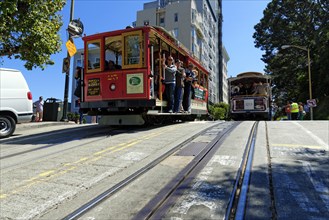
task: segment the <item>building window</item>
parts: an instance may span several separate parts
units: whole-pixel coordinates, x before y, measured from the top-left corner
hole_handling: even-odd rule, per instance
[[[166,3],[165,0],[161,0],[160,3],[160,7],[163,7],[161,8],[165,7]]]
[[[161,17],[160,20],[160,25],[163,26],[165,22],[165,18],[163,17]]]
[[[192,23],[194,23],[196,19],[196,10],[194,9],[192,9],[191,17]]]
[[[81,59],[77,59],[76,62],[76,66],[78,67],[82,67],[82,64]]]
[[[191,33],[193,39],[195,36],[195,28],[193,27],[191,29]]]
[[[178,13],[175,13],[174,16],[174,21],[177,22],[178,22]]]
[[[174,28],[173,32],[174,30],[174,34],[175,38],[178,38],[178,32],[179,34],[178,28]]]
[[[149,20],[144,20],[144,24],[143,22],[144,26],[148,26],[149,24]]]

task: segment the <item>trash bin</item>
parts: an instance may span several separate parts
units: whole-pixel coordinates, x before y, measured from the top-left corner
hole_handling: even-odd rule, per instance
[[[49,98],[45,100],[44,105],[44,110],[43,121],[60,121],[62,117],[63,111],[63,102],[59,99],[53,98]]]

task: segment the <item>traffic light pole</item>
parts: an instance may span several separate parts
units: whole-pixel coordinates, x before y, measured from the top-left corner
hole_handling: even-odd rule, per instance
[[[67,115],[68,107],[68,92],[69,88],[70,70],[70,56],[68,51],[67,54],[67,59],[69,64],[69,68],[67,68],[65,75],[65,81],[64,96],[63,111],[63,115],[61,121],[68,121]],[[73,19],[74,7],[74,0],[71,0],[70,17],[70,23]],[[71,40],[71,34],[69,34],[69,40]]]

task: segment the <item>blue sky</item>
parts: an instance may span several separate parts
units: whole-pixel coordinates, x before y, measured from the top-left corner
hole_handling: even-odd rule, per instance
[[[266,7],[269,1],[265,0],[223,0],[223,43],[230,57],[228,64],[228,76],[235,76],[239,73],[247,71],[256,71],[263,72],[265,64],[260,60],[263,52],[254,47],[254,40],[252,36],[254,32],[254,26],[259,22],[263,15],[263,11]],[[74,9],[74,19],[80,18],[84,25],[84,33],[87,35],[110,30],[122,29],[136,20],[136,12],[143,9],[143,3],[151,1],[139,0],[75,0]],[[52,97],[63,100],[64,98],[64,92],[65,76],[62,72],[62,61],[67,53],[65,46],[67,39],[66,29],[69,21],[70,7],[71,0],[67,0],[67,3],[62,12],[64,24],[60,32],[63,43],[61,52],[51,56],[56,65],[49,66],[43,71],[39,68],[29,71],[24,68],[24,62],[19,60],[11,60],[6,58],[0,59],[0,66],[6,68],[12,68],[22,71],[28,83],[33,96],[33,100],[37,100],[41,94],[45,99]],[[76,48],[82,48],[82,39],[75,39]],[[71,87],[72,71],[70,77],[69,102],[71,95]]]

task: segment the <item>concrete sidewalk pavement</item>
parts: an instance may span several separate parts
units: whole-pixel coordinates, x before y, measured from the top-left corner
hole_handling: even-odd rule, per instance
[[[26,129],[35,128],[39,128],[52,126],[65,125],[75,125],[76,123],[72,121],[65,122],[63,121],[43,121],[41,122],[31,122],[16,124],[16,131],[21,131]]]

